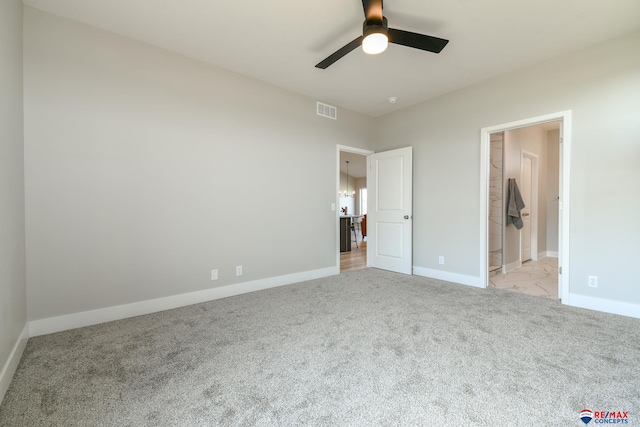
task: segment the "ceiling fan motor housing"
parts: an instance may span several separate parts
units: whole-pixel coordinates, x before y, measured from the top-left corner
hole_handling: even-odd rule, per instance
[[[388,36],[388,22],[386,17],[382,17],[382,22],[378,21],[371,20],[369,21],[365,20],[363,24],[363,38],[365,38],[369,35],[375,33],[382,33]]]

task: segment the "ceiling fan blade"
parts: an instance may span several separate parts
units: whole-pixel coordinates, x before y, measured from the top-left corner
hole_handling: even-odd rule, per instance
[[[383,18],[383,0],[362,0],[365,17],[366,22],[382,22]]]
[[[319,63],[315,66],[316,68],[325,69],[327,68],[335,62],[343,57],[361,45],[363,36],[360,36],[335,52]]]
[[[423,50],[435,53],[439,53],[447,44],[449,40],[402,30],[389,28],[388,30],[389,42]]]

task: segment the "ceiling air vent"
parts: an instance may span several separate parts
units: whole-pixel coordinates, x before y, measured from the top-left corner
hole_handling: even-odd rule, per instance
[[[337,118],[337,108],[320,102],[317,102],[317,114],[321,116],[336,120]]]

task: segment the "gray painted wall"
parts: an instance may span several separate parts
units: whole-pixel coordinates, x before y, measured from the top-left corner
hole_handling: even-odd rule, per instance
[[[463,89],[381,118],[377,149],[387,149],[391,140],[394,147],[414,145],[414,266],[479,277],[480,271],[479,261],[480,217],[480,128],[567,110],[573,110],[573,136],[571,162],[570,293],[637,304],[640,300],[636,266],[640,264],[640,253],[637,249],[640,233],[638,185],[640,181],[640,57],[640,32],[582,50]],[[600,276],[598,289],[587,287],[587,275]],[[447,263],[443,266],[438,265],[438,255],[445,255]]]
[[[25,235],[23,144],[23,99],[22,88],[23,78],[22,55],[22,2],[18,0],[6,0],[0,2],[0,69],[0,371],[3,369],[26,324]],[[0,389],[0,401],[3,394]]]
[[[640,32],[481,83],[376,120],[341,109],[338,122],[315,116],[315,101],[164,50],[25,7],[25,167],[29,318],[34,320],[293,273],[336,266],[335,213],[328,208],[336,199],[336,144],[381,150],[414,145],[414,265],[474,277],[479,276],[479,220],[480,128],[564,110],[573,110],[571,261],[571,293],[639,304],[640,295],[632,269],[640,260],[635,244],[640,238],[640,222],[609,220],[640,209],[634,183],[639,182],[640,134],[640,57],[636,54]],[[587,288],[587,274],[600,276],[600,288]],[[212,267],[221,270],[218,282],[208,280]],[[238,264],[244,265],[244,276],[237,278],[232,274]],[[438,255],[445,255],[446,265],[438,265]]]
[[[336,202],[336,144],[366,148],[373,134],[374,119],[340,109],[338,121],[317,117],[315,101],[155,47],[26,7],[25,14],[25,141],[29,318],[33,320],[328,267],[336,265],[336,213],[329,208]],[[219,268],[219,281],[210,281],[210,269]],[[244,275],[236,278],[235,265],[243,265]]]

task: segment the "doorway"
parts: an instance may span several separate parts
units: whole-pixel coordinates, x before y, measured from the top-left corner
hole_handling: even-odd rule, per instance
[[[367,192],[367,157],[372,151],[343,146],[338,146],[337,157],[337,199],[338,233],[337,237],[338,243],[336,250],[337,254],[337,264],[341,273],[346,271],[362,269],[367,267],[367,241],[366,234]]]
[[[559,121],[546,123],[500,132],[502,138],[493,137],[492,150],[503,153],[502,167],[503,173],[491,188],[492,218],[501,217],[500,226],[489,239],[494,240],[499,236],[503,236],[503,249],[505,261],[497,272],[495,268],[489,274],[489,286],[545,298],[558,298],[557,244],[547,244],[547,229],[557,231],[557,203],[555,215],[546,215],[551,206],[546,199],[557,200],[559,181],[558,159],[559,155]],[[515,205],[514,200],[519,198],[522,202],[518,207],[517,218],[511,220]],[[496,154],[492,154],[492,164],[497,170]],[[539,203],[542,207],[540,214],[538,207]],[[501,146],[496,145],[498,139]],[[555,221],[556,227],[551,225]]]
[[[570,111],[484,128],[481,132],[482,155],[481,206],[481,277],[485,288],[498,282],[496,287],[509,288],[527,293],[526,280],[533,277],[539,286],[533,288],[533,294],[545,296],[544,286],[550,286],[549,279],[554,282],[553,298],[565,299],[568,294],[568,276],[562,273],[562,269],[568,269],[568,232],[569,164],[570,140]],[[520,213],[524,228],[518,229],[513,225],[506,226],[506,198],[509,178],[514,179],[527,203]],[[537,151],[533,139],[540,146],[545,135],[555,141],[555,145],[545,145]]]

